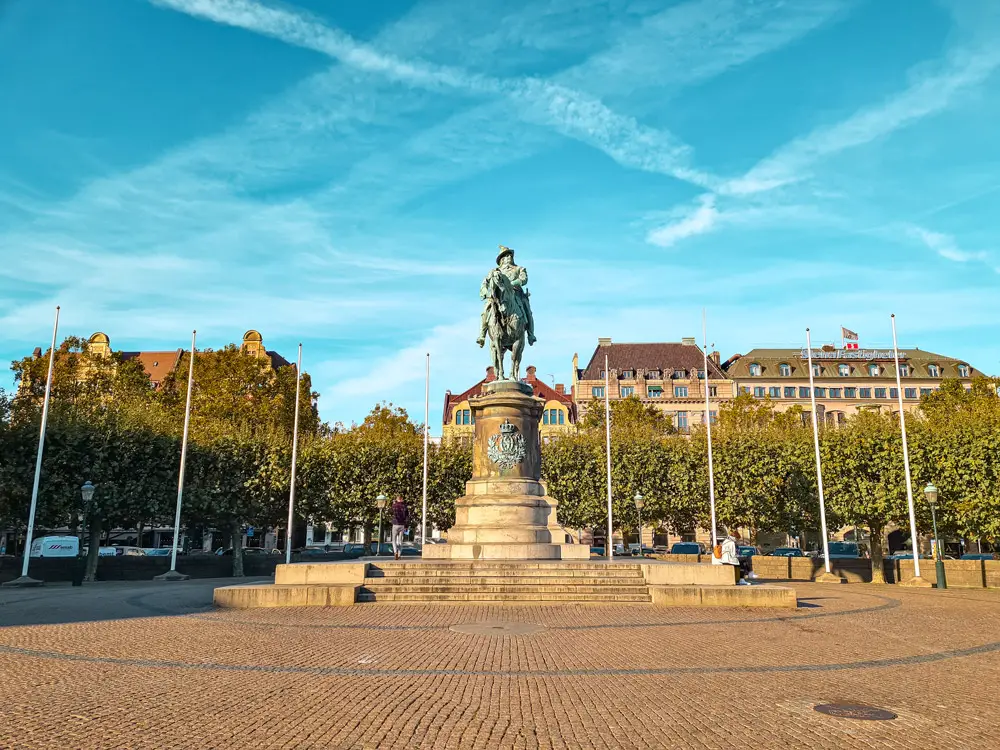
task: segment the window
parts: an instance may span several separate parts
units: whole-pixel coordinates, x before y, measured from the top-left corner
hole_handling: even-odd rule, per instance
[[[965,364],[959,364],[957,367],[959,377],[964,378],[970,377],[970,367]]]
[[[936,364],[928,364],[928,373],[929,377],[934,377],[932,378],[940,377],[940,367]]]
[[[817,387],[814,389],[816,398],[827,398],[827,389],[824,387]]]
[[[883,399],[887,398],[887,388],[874,388],[874,397],[877,399]]]
[[[768,387],[768,397],[775,399],[780,398],[781,394],[781,388],[776,386]]]
[[[630,397],[634,395],[634,390],[635,390],[633,386],[625,386],[620,389],[622,399]]]
[[[917,388],[904,388],[904,395],[906,399],[917,399]]]
[[[878,377],[880,373],[880,367],[876,364],[873,363],[868,365],[868,373],[870,377]]]
[[[718,420],[718,412],[716,411],[711,411],[709,412],[710,418],[709,416],[711,425],[712,424],[716,424]]]
[[[740,386],[742,393],[746,394],[750,394],[752,393],[752,389],[748,386]],[[998,386],[998,395],[1000,395],[1000,386]]]
[[[784,389],[784,398],[795,398],[796,388],[793,386],[785,386]]]
[[[661,375],[661,371],[657,370],[649,370],[646,375],[647,379],[654,379],[652,380],[660,379]]]
[[[829,398],[841,398],[842,394],[842,388],[829,388]]]
[[[812,372],[814,377],[822,377],[822,365],[816,364],[812,364]]]
[[[920,395],[923,396],[930,395],[935,390],[931,388],[920,388]]]
[[[688,412],[684,411],[675,412],[675,428],[679,431],[686,432],[688,429]]]
[[[661,386],[647,386],[647,398],[657,398],[663,396],[663,390]]]
[[[597,398],[604,398],[605,394],[605,390],[603,386],[599,387],[592,387],[592,397]]]
[[[810,391],[809,387],[799,387],[799,398],[810,398]]]
[[[631,379],[635,377],[635,374],[633,370],[623,370],[620,377],[627,379]]]
[[[606,370],[601,369],[603,370],[600,371],[600,378],[602,378],[602,379],[606,377]]]
[[[564,412],[556,408],[548,409],[543,412],[543,424],[549,425],[564,424]]]
[[[562,410],[557,410],[558,412],[558,421],[559,425],[564,425],[565,423],[565,412]]]
[[[897,388],[890,388],[889,390],[889,394],[890,398],[897,399],[898,397],[899,392]]]
[[[462,421],[461,424],[465,425],[469,425],[471,422],[471,412],[469,409],[461,410]]]
[[[755,398],[764,398],[766,391],[765,387],[759,386],[761,387],[753,387],[753,394]]]
[[[865,399],[870,399],[872,396],[872,388],[860,388],[859,391],[860,398]]]
[[[550,410],[545,410],[543,411],[542,420],[542,424],[544,425],[548,425],[549,423],[550,414]]]
[[[673,379],[682,379],[687,377],[687,372],[682,369],[675,369],[672,374]]]
[[[762,370],[760,364],[754,363],[749,366],[749,372],[750,376],[755,377],[760,377]]]
[[[850,375],[850,366],[842,363],[838,365],[838,375],[841,377],[846,377]]]
[[[697,378],[700,379],[704,379],[705,377],[705,371],[700,369],[697,372]]]
[[[684,397],[688,397],[688,386],[674,386],[674,396],[679,398]]]
[[[718,394],[717,389],[718,391],[717,386],[709,386],[709,396],[712,397],[717,397]]]
[[[783,377],[789,377],[791,374],[791,366],[787,364],[783,363],[779,365],[779,374]]]
[[[857,398],[857,389],[854,387],[848,387],[844,389],[844,394],[845,398]]]
[[[901,363],[899,366],[899,373],[901,377],[908,377],[910,374],[910,369],[909,365],[905,363]]]

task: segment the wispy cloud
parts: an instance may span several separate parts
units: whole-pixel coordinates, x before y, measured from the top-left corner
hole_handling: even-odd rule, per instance
[[[915,225],[904,225],[903,229],[908,236],[920,241],[928,248],[934,251],[941,257],[954,262],[965,263],[972,261],[987,261],[989,257],[988,253],[984,251],[967,251],[960,248],[954,237],[943,233],[937,232]]]
[[[674,221],[649,232],[647,239],[650,243],[663,247],[669,247],[686,238],[707,233],[713,229],[719,220],[720,215],[716,205],[716,196],[712,194],[702,196],[694,209]]]
[[[807,135],[791,142],[755,166],[742,177],[731,181],[721,188],[722,193],[734,195],[745,195],[763,192],[812,177],[811,167],[816,162],[845,150],[869,143],[931,115],[942,111],[952,104],[960,93],[985,81],[1000,65],[1000,48],[994,44],[984,48],[952,50],[945,62],[934,70],[925,65],[915,72],[910,86],[879,104],[863,108],[847,119],[833,125],[819,128]]]

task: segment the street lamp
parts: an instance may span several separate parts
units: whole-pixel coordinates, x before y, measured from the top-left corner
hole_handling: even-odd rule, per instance
[[[643,495],[637,492],[633,499],[638,515],[638,545],[639,555],[642,555],[642,528],[641,512],[644,506],[644,499]]]
[[[85,574],[86,559],[83,554],[85,535],[86,537],[86,521],[89,515],[89,508],[95,492],[96,488],[88,479],[80,488],[83,505],[83,509],[80,520],[80,526],[78,552],[78,568],[72,582],[72,586],[81,586]]]
[[[379,556],[380,552],[382,528],[382,517],[383,511],[387,504],[388,498],[383,494],[379,494],[376,499],[376,504],[379,510],[379,517],[378,538],[376,544],[376,556]]]
[[[935,545],[935,562],[937,585],[937,589],[947,589],[946,575],[941,542],[937,529],[936,520],[936,512],[938,497],[938,490],[933,483],[929,483],[923,490],[932,514],[932,520]],[[918,553],[914,548],[914,556]]]

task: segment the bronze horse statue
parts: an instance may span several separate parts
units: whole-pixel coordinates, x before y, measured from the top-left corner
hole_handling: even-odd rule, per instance
[[[487,293],[485,306],[486,318],[486,326],[489,334],[492,363],[498,380],[505,380],[504,355],[508,350],[511,354],[511,380],[520,380],[520,365],[526,339],[526,316],[521,299],[522,294],[499,269],[495,269],[486,278],[484,286]]]

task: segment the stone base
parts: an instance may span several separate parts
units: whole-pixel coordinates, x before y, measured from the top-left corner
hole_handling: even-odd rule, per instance
[[[897,585],[905,587],[924,588],[932,588],[933,584],[929,581],[921,577],[914,577],[901,582]]]
[[[657,606],[697,606],[797,608],[797,599],[794,589],[774,586],[710,586],[685,585],[681,586],[650,586],[652,603]]]
[[[539,543],[513,543],[487,542],[478,544],[462,543],[454,543],[450,543],[424,546],[421,557],[426,560],[590,560],[590,550],[588,546],[575,544]]]
[[[833,584],[847,584],[847,579],[833,573],[825,572],[815,577],[815,582]]]
[[[22,588],[42,586],[44,582],[40,580],[34,579],[29,576],[22,576],[18,578],[1,584],[0,586],[15,588]]]
[[[240,609],[315,606],[346,606],[355,604],[360,585],[267,585],[221,586],[214,591],[214,603],[217,607]]]
[[[160,575],[154,576],[153,581],[165,581],[169,582],[178,581],[184,581],[189,580],[190,576],[186,574],[182,574],[174,570],[172,570]]]

